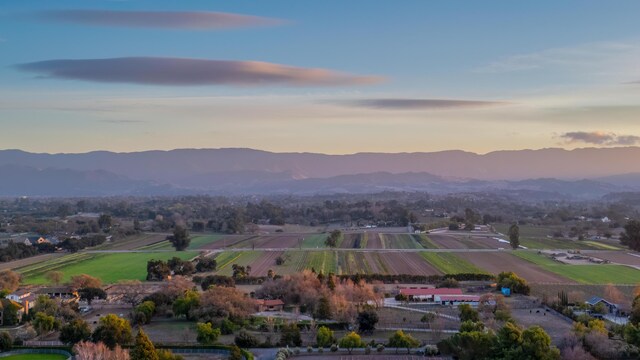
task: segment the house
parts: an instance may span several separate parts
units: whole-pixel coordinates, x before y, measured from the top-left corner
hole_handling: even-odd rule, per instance
[[[24,241],[23,243],[26,245],[30,246],[34,246],[38,244],[47,243],[50,241],[45,238],[40,236],[28,236]]]
[[[282,300],[278,299],[274,300],[262,299],[257,299],[256,304],[258,312],[273,311],[282,311],[284,308],[284,303]]]
[[[452,296],[463,295],[462,290],[458,288],[432,288],[425,287],[421,288],[401,288],[399,291],[400,294],[406,296],[409,300],[420,301],[435,301],[435,296]]]
[[[20,289],[15,292],[10,294],[6,296],[6,299],[13,301],[22,305],[24,314],[28,314],[29,310],[35,306],[37,299],[37,295],[26,289]]]
[[[599,304],[602,303],[607,309],[609,313],[617,313],[619,309],[619,308],[618,304],[615,304],[608,301],[600,297],[596,296],[594,296],[585,302],[588,306],[594,307]]]
[[[22,305],[12,300],[4,298],[6,299],[0,299],[0,326],[9,326],[16,325],[20,320],[23,309]]]

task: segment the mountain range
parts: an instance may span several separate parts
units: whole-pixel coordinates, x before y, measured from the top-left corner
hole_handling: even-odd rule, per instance
[[[19,150],[0,150],[0,196],[78,196],[212,194],[288,194],[361,193],[385,191],[424,191],[437,194],[458,192],[505,191],[537,198],[553,198],[558,196],[581,199],[597,198],[609,193],[628,191],[640,191],[640,160],[640,147],[616,147],[612,148],[555,149],[500,151],[482,154],[459,151],[447,151],[427,153],[361,153],[345,155],[331,155],[312,153],[277,153],[257,150],[233,148],[217,149],[187,149],[122,153],[102,151],[74,154],[54,154],[32,153]]]

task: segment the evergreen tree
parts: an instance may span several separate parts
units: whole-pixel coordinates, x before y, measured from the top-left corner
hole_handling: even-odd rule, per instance
[[[135,340],[135,344],[130,352],[130,356],[131,360],[159,360],[155,347],[151,341],[141,328],[140,329]]]

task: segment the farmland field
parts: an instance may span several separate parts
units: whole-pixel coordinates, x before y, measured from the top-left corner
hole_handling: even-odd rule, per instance
[[[379,234],[384,244],[384,248],[389,249],[420,249],[424,247],[410,234]]]
[[[513,254],[525,260],[540,266],[544,269],[584,284],[604,284],[608,283],[623,284],[634,284],[640,282],[640,271],[631,267],[622,265],[568,265],[557,262],[543,255],[532,252],[521,251],[512,252]]]
[[[400,253],[402,252],[386,252],[384,253],[380,253],[380,257],[388,270],[389,274],[427,275],[441,274],[443,273],[429,263],[418,253],[412,252]]]
[[[484,271],[468,261],[461,258],[452,253],[423,252],[419,254],[426,259],[429,263],[445,274],[472,273],[484,273]]]
[[[331,272],[336,273],[337,271],[337,252],[333,251],[316,251],[308,253],[308,260],[305,267],[309,269],[313,268],[318,272],[323,272],[325,275]]]
[[[121,253],[99,254],[78,253],[65,256],[41,263],[30,265],[15,270],[23,275],[23,284],[46,284],[50,282],[44,277],[46,273],[53,270],[60,271],[64,274],[63,281],[69,281],[73,275],[86,274],[99,278],[106,283],[113,283],[122,280],[144,280],[146,276],[146,264],[150,259],[167,260],[175,256],[185,260],[198,256],[197,252],[184,251],[184,252],[140,253]]]
[[[320,248],[325,247],[325,241],[327,237],[327,234],[315,234],[311,235],[305,235],[302,242],[302,247],[305,248]]]
[[[573,283],[573,281],[557,274],[544,269],[537,265],[505,252],[471,252],[467,253],[457,253],[456,255],[468,261],[478,267],[492,274],[497,274],[504,271],[512,271],[524,278],[529,282],[534,283]]]

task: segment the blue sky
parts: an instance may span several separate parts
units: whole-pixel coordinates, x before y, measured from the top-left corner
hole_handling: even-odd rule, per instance
[[[433,151],[457,148],[476,152],[520,148],[636,145],[640,127],[634,120],[640,115],[640,85],[629,84],[640,80],[640,29],[637,25],[640,1],[548,1],[526,2],[502,1],[218,1],[0,1],[0,147],[47,152],[77,152],[102,149],[118,151],[196,147],[249,147],[277,151],[306,151],[336,153],[367,151]],[[26,68],[17,65],[54,60],[84,60],[128,57],[195,59],[232,62],[228,64],[204,64],[203,73],[255,61],[275,64],[287,79],[273,82],[255,78],[220,82],[220,74],[211,74],[210,83],[189,85],[147,83],[143,80],[112,81],[111,71],[97,79],[52,75],[61,65],[48,63]],[[216,12],[254,16],[278,21],[276,25],[213,29],[151,27],[96,24],[89,21],[65,21],[41,15],[45,12],[71,10],[122,11],[135,16],[141,12]],[[307,69],[325,68],[331,81],[319,83]],[[168,69],[193,66],[171,63]],[[392,107],[379,99],[394,99]],[[90,66],[113,67],[111,63]]]

